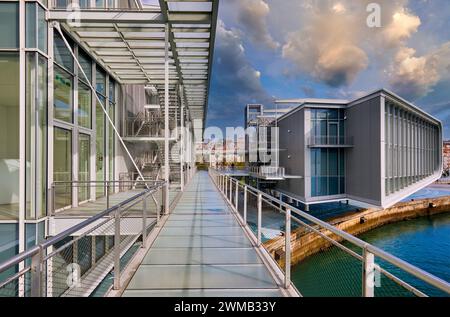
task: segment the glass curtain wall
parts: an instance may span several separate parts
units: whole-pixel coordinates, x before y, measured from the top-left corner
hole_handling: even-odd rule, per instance
[[[344,119],[345,113],[343,109],[311,109],[311,118],[312,124],[311,141],[313,144],[334,145],[341,145],[345,144],[345,130]]]
[[[26,58],[26,219],[37,219],[46,216],[47,184],[47,59],[38,53],[28,52]]]
[[[90,180],[90,136],[85,134],[79,134],[78,142],[79,162],[78,180],[81,182],[85,182]],[[78,198],[79,202],[83,202],[89,200],[90,195],[89,192],[89,186],[81,185],[78,189]]]
[[[312,197],[337,195],[345,193],[345,158],[344,149],[326,148],[321,149],[311,149],[311,195]]]
[[[108,146],[109,168],[109,180],[115,180],[115,172],[114,174],[115,168],[114,162],[115,150],[115,133],[113,127],[108,123],[109,131]],[[115,82],[110,78],[109,85],[109,111],[108,113],[113,122],[115,121],[115,113],[116,105],[115,100],[116,102],[115,95]]]
[[[0,100],[0,220],[17,220],[19,216],[19,176],[20,162],[19,155],[20,133],[19,70],[19,54],[17,50],[19,47],[19,2],[0,2]],[[5,240],[0,233],[0,248]],[[2,224],[1,230],[7,226]],[[17,226],[13,224],[10,226]]]
[[[435,124],[415,114],[399,104],[387,100],[385,108],[385,175],[385,192],[386,196],[393,194],[413,184],[433,175],[441,168],[440,163],[439,150],[440,146],[439,127]]]
[[[68,182],[72,181],[72,135],[70,130],[54,127],[54,156],[53,160],[54,176],[54,182]],[[72,205],[72,191],[71,186],[66,186],[63,184],[60,186],[55,186],[55,209],[57,210]]]
[[[105,114],[102,108],[102,106],[107,110],[106,97],[106,74],[104,71],[97,67],[96,72],[96,90],[102,105],[100,105],[97,99],[96,101],[96,178],[97,182],[106,181],[105,169],[106,165],[105,158],[105,150],[106,146],[105,133]],[[96,190],[96,194],[97,198],[101,197],[105,195],[105,188],[102,186],[97,186]]]

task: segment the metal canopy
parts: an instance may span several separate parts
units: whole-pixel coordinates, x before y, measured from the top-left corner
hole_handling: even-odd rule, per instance
[[[206,112],[217,18],[218,0],[173,1],[169,0],[159,0],[159,6],[142,4],[142,8],[107,10],[103,9],[87,9],[76,12],[54,9],[49,12],[49,20],[58,21],[71,35],[112,73],[121,84],[147,84],[154,85],[159,89],[164,89],[165,39],[165,24],[169,26],[169,85],[172,90],[179,84],[183,89],[184,102],[190,110],[196,134],[203,131]]]

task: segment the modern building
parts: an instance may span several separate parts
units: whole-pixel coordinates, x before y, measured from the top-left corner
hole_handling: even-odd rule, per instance
[[[90,215],[60,216],[59,211],[79,207],[119,191],[118,181],[162,180],[167,182],[169,191],[180,191],[195,168],[195,140],[202,140],[205,119],[218,8],[218,0],[186,2],[163,0],[154,5],[145,5],[138,1],[115,0],[109,1],[48,0],[24,1],[0,1],[0,263],[40,241],[84,220]],[[94,262],[100,259],[110,246],[106,238],[93,236],[86,237],[94,253],[85,255]]]
[[[279,170],[276,179],[272,177],[270,189],[277,194],[283,194],[306,205],[337,200],[352,200],[379,207],[387,207],[403,199],[440,178],[442,171],[442,123],[407,101],[389,91],[382,89],[352,101],[316,99],[286,100],[277,101],[277,105],[295,105],[284,114],[270,121],[270,125],[278,128],[277,144],[279,155],[275,161],[257,165],[269,165],[271,169]],[[267,180],[267,167],[260,167],[252,176],[256,178]],[[260,110],[256,117],[265,118]],[[253,110],[246,107],[246,114]]]

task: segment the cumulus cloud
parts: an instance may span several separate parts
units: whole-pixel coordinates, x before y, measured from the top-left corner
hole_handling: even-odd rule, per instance
[[[440,80],[444,79],[448,79],[450,71],[450,41],[437,50],[423,56],[416,56],[416,50],[406,47],[401,47],[396,56],[389,75],[390,86],[399,93],[410,98],[418,98],[427,95]]]
[[[333,87],[338,87],[343,85],[347,85],[354,81],[359,72],[367,68],[368,64],[368,57],[365,51],[358,45],[359,35],[357,31],[350,33],[350,26],[356,23],[356,18],[352,15],[345,14],[346,10],[345,6],[341,2],[332,7],[324,10],[319,10],[313,11],[304,28],[298,31],[289,34],[286,42],[282,49],[282,56],[292,61],[297,66],[300,71],[305,71],[311,74],[311,76]]]
[[[249,37],[251,41],[257,44],[261,44],[271,49],[275,49],[278,48],[280,44],[273,39],[269,32],[269,29],[267,23],[267,18],[270,12],[270,7],[264,0],[240,0],[236,3],[238,4],[237,13],[237,20],[247,36]]]
[[[412,36],[412,34],[417,32],[418,28],[421,24],[421,21],[419,17],[402,10],[401,12],[397,12],[392,16],[392,20],[390,24],[385,28],[382,34],[388,45],[393,46],[398,45]]]

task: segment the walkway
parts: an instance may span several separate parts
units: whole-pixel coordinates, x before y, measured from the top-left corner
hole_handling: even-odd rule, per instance
[[[199,172],[187,187],[175,209],[167,221],[124,292],[123,296],[199,296],[216,297],[229,296],[233,297],[248,296],[262,297],[269,296],[281,296],[282,294],[271,274],[261,260],[253,246],[206,172]]]

